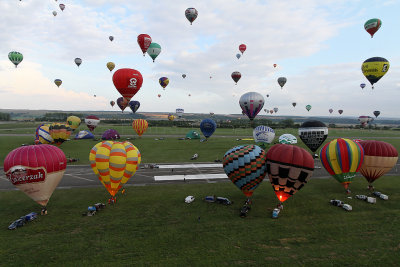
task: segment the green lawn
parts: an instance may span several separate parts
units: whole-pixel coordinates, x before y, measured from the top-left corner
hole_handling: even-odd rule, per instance
[[[271,266],[282,265],[345,266],[398,266],[400,251],[400,177],[382,177],[376,182],[375,187],[390,196],[388,202],[378,199],[375,205],[355,199],[347,199],[340,184],[333,179],[313,179],[299,192],[284,203],[284,208],[277,220],[271,219],[271,210],[277,205],[277,199],[267,179],[254,193],[252,209],[247,218],[240,218],[238,213],[245,196],[231,183],[163,185],[127,188],[127,194],[118,196],[117,206],[108,206],[94,217],[82,217],[80,213],[95,202],[106,202],[107,194],[103,187],[87,189],[59,189],[55,191],[48,205],[49,214],[14,231],[6,230],[10,222],[31,211],[39,211],[40,207],[20,191],[0,192],[0,257],[2,266],[20,266],[24,265],[47,266],[208,266]],[[214,195],[227,197],[234,202],[230,207],[201,201],[205,195]],[[357,177],[351,186],[353,194],[366,194],[366,180]],[[349,212],[329,204],[329,199],[339,198],[353,206],[353,211]],[[188,195],[194,195],[197,199],[191,204],[184,204],[184,198]]]

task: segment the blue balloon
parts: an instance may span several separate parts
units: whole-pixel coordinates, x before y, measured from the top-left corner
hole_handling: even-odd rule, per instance
[[[208,138],[214,133],[217,126],[214,120],[207,118],[208,119],[204,119],[200,124],[200,128],[203,134],[206,138]]]
[[[135,113],[138,109],[140,106],[140,102],[136,101],[130,101],[129,104],[129,106],[133,113]]]

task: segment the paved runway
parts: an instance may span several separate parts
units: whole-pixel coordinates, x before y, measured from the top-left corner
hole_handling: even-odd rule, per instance
[[[188,163],[183,163],[181,164],[160,164],[158,168],[151,169],[145,168],[145,164],[142,164],[140,169],[136,173],[127,183],[128,186],[143,186],[155,184],[188,183],[196,183],[201,182],[206,183],[225,182],[229,181],[222,167],[222,164],[210,163],[198,163],[194,164]],[[93,172],[89,165],[69,165],[67,168],[63,178],[58,187],[59,188],[95,187],[102,186],[97,177]],[[2,168],[0,171],[0,190],[14,190],[16,189],[6,177]],[[316,168],[311,179],[326,178],[331,177],[324,168]],[[399,163],[386,175],[400,175],[399,170]],[[321,166],[320,162],[316,160],[316,166]]]

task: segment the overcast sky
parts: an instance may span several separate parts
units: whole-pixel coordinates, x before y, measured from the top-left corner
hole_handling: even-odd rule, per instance
[[[327,116],[329,108],[334,108],[334,116],[338,116],[337,109],[344,109],[343,116],[372,115],[373,110],[380,110],[383,117],[400,117],[400,86],[399,19],[400,1],[344,0],[288,0],[282,1],[212,0],[195,1],[165,0],[161,1],[111,0],[5,0],[0,2],[0,80],[0,108],[50,109],[69,110],[118,110],[117,106],[111,107],[109,102],[120,97],[112,82],[112,73],[105,67],[108,61],[116,63],[116,68],[132,68],[141,72],[144,78],[143,87],[132,99],[140,101],[140,111],[172,112],[177,108],[184,108],[185,112],[204,113],[213,112],[220,114],[241,113],[238,102],[242,94],[251,91],[260,92],[265,98],[265,108],[270,109],[278,106],[280,115],[296,115]],[[374,90],[361,72],[362,61],[375,56],[386,58],[391,64],[388,72],[375,86]],[[148,33],[155,42],[161,45],[162,50],[154,64],[147,54],[144,58],[137,42],[137,36],[142,33]],[[364,29],[364,22],[372,18],[381,18],[382,26],[372,39]],[[17,69],[8,59],[9,51],[19,51],[25,56]],[[189,6],[198,9],[198,16],[191,26],[184,13]],[[230,76],[233,71],[241,71],[242,77],[236,86]],[[169,77],[170,82],[164,91],[157,80],[163,76]],[[243,43],[248,47],[241,58],[237,60],[238,46]],[[287,77],[287,84],[281,89],[277,82],[278,77]],[[83,62],[79,69],[74,62],[75,57],[81,58]],[[54,83],[55,78],[63,81],[59,89]],[[63,12],[59,8],[60,2],[67,6]],[[313,105],[309,113],[305,108],[306,104]],[[361,83],[368,84],[364,89],[359,88]],[[113,43],[109,39],[110,35],[115,37]]]

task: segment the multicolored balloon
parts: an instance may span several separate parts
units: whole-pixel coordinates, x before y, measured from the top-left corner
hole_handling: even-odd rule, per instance
[[[44,207],[46,206],[52,194],[64,175],[66,167],[66,157],[62,150],[54,146],[46,144],[41,145],[36,145],[22,146],[11,151],[6,157],[4,161],[4,171],[7,179],[15,186],[36,202]]]
[[[359,171],[365,177],[369,184],[370,188],[372,188],[372,183],[379,178],[384,175],[392,169],[396,164],[398,160],[398,152],[394,146],[388,143],[382,141],[370,140],[364,140],[358,143],[363,147],[364,153],[364,160]]]
[[[17,69],[18,64],[22,62],[23,58],[23,57],[22,53],[14,51],[10,51],[12,52],[9,52],[8,57],[9,59],[15,66]]]
[[[198,15],[198,11],[194,8],[187,8],[185,11],[185,17],[187,18],[191,25],[192,25],[192,22],[196,19]]]
[[[245,44],[241,44],[240,46],[239,44],[239,50],[242,54],[246,51],[247,47]]]
[[[146,120],[142,119],[135,119],[132,124],[132,126],[136,133],[140,136],[142,136],[145,131],[147,130],[148,126],[148,122]]]
[[[75,116],[69,116],[67,119],[67,123],[70,127],[72,130],[73,131],[79,127],[81,123],[81,119],[79,117]]]
[[[241,73],[238,71],[234,71],[231,75],[231,76],[234,81],[236,85],[237,83],[240,79],[241,77]]]
[[[72,130],[69,125],[62,123],[52,123],[49,128],[49,131],[50,135],[54,141],[54,143],[58,146],[59,146],[69,138],[72,132]]]
[[[256,143],[260,143],[265,146],[265,144],[271,144],[273,141],[275,137],[275,131],[271,128],[267,126],[261,125],[253,129],[253,136],[254,140]]]
[[[157,57],[161,52],[161,46],[159,44],[155,43],[151,43],[149,47],[148,48],[147,52],[153,60],[154,63]]]
[[[286,144],[276,144],[269,149],[266,155],[266,163],[268,176],[278,200],[282,203],[297,192],[306,184],[313,173],[314,167],[314,161],[311,155],[304,149],[300,147]]]
[[[140,102],[138,101],[130,101],[129,104],[129,106],[133,113],[135,113],[138,109],[140,106]]]
[[[123,112],[126,107],[127,107],[129,103],[128,99],[127,101],[124,97],[119,97],[117,100],[117,104],[121,110]]]
[[[255,118],[257,114],[261,111],[264,105],[264,99],[262,95],[256,92],[249,92],[242,95],[239,101],[239,104],[242,109],[242,110],[248,117],[251,121]]]
[[[35,134],[35,144],[50,144],[54,142],[53,138],[51,137],[49,129],[50,125],[51,124],[41,124],[41,125],[37,127]]]
[[[279,143],[284,144],[295,144],[297,143],[297,139],[294,135],[290,134],[283,134],[279,137],[278,141]]]
[[[145,54],[149,47],[152,42],[152,38],[147,34],[141,34],[137,36],[137,41],[143,53],[143,56],[145,56]]]
[[[62,80],[60,79],[55,79],[54,83],[59,87],[62,83]]]
[[[265,177],[267,172],[266,161],[266,155],[265,151],[256,145],[244,145],[240,146],[237,146],[227,151],[224,156],[223,161],[223,167],[225,172],[229,178],[243,193],[243,194],[249,198],[253,195],[254,191],[261,183]]]
[[[182,118],[184,111],[185,110],[181,108],[177,108],[176,110],[176,114],[177,114],[179,119]]]
[[[361,124],[361,127],[365,127],[369,122],[373,121],[373,118],[369,116],[359,116],[359,118],[358,119]]]
[[[114,85],[121,95],[128,101],[139,91],[143,83],[143,79],[142,74],[138,71],[134,69],[126,68],[122,68],[124,69],[118,69],[113,75],[113,81]]]
[[[91,132],[93,132],[95,128],[96,128],[100,121],[100,119],[96,116],[92,115],[85,117],[85,123]]]
[[[348,187],[354,177],[361,167],[364,159],[364,152],[363,148],[360,144],[349,139],[343,138],[338,138],[340,139],[335,139],[326,144],[321,150],[319,154],[321,162],[324,167],[336,180],[342,184],[349,194]]]
[[[65,9],[65,5],[63,4],[59,4],[60,9],[63,11]]]
[[[168,120],[171,121],[172,121],[176,118],[175,117],[173,114],[169,114],[168,116]]]
[[[203,134],[206,138],[207,139],[214,133],[217,127],[217,126],[214,120],[207,118],[203,120],[202,121],[200,124],[200,129]]]
[[[372,19],[371,19],[365,22],[364,27],[364,28],[371,36],[372,39],[373,37],[373,35],[378,31],[382,24],[381,20],[376,18]]]
[[[114,196],[122,187],[136,172],[141,161],[141,155],[139,150],[130,142],[103,141],[95,145],[91,150],[89,155],[89,159],[92,169],[111,196]]]
[[[287,82],[287,78],[283,77],[279,77],[277,81],[278,81],[278,83],[281,87],[282,90],[283,88],[283,87],[286,83]]]
[[[328,135],[328,128],[323,122],[315,120],[308,120],[310,121],[305,121],[300,127],[298,131],[298,134],[300,138],[307,147],[314,153],[316,152],[316,151],[322,144],[326,139]]]
[[[163,77],[159,78],[159,84],[165,89],[166,87],[169,83],[169,79],[166,77]]]
[[[388,71],[390,66],[389,62],[385,58],[379,57],[374,57],[368,59],[363,62],[361,69],[365,77],[368,79],[372,86],[372,89],[374,89],[374,83],[378,82]]]

